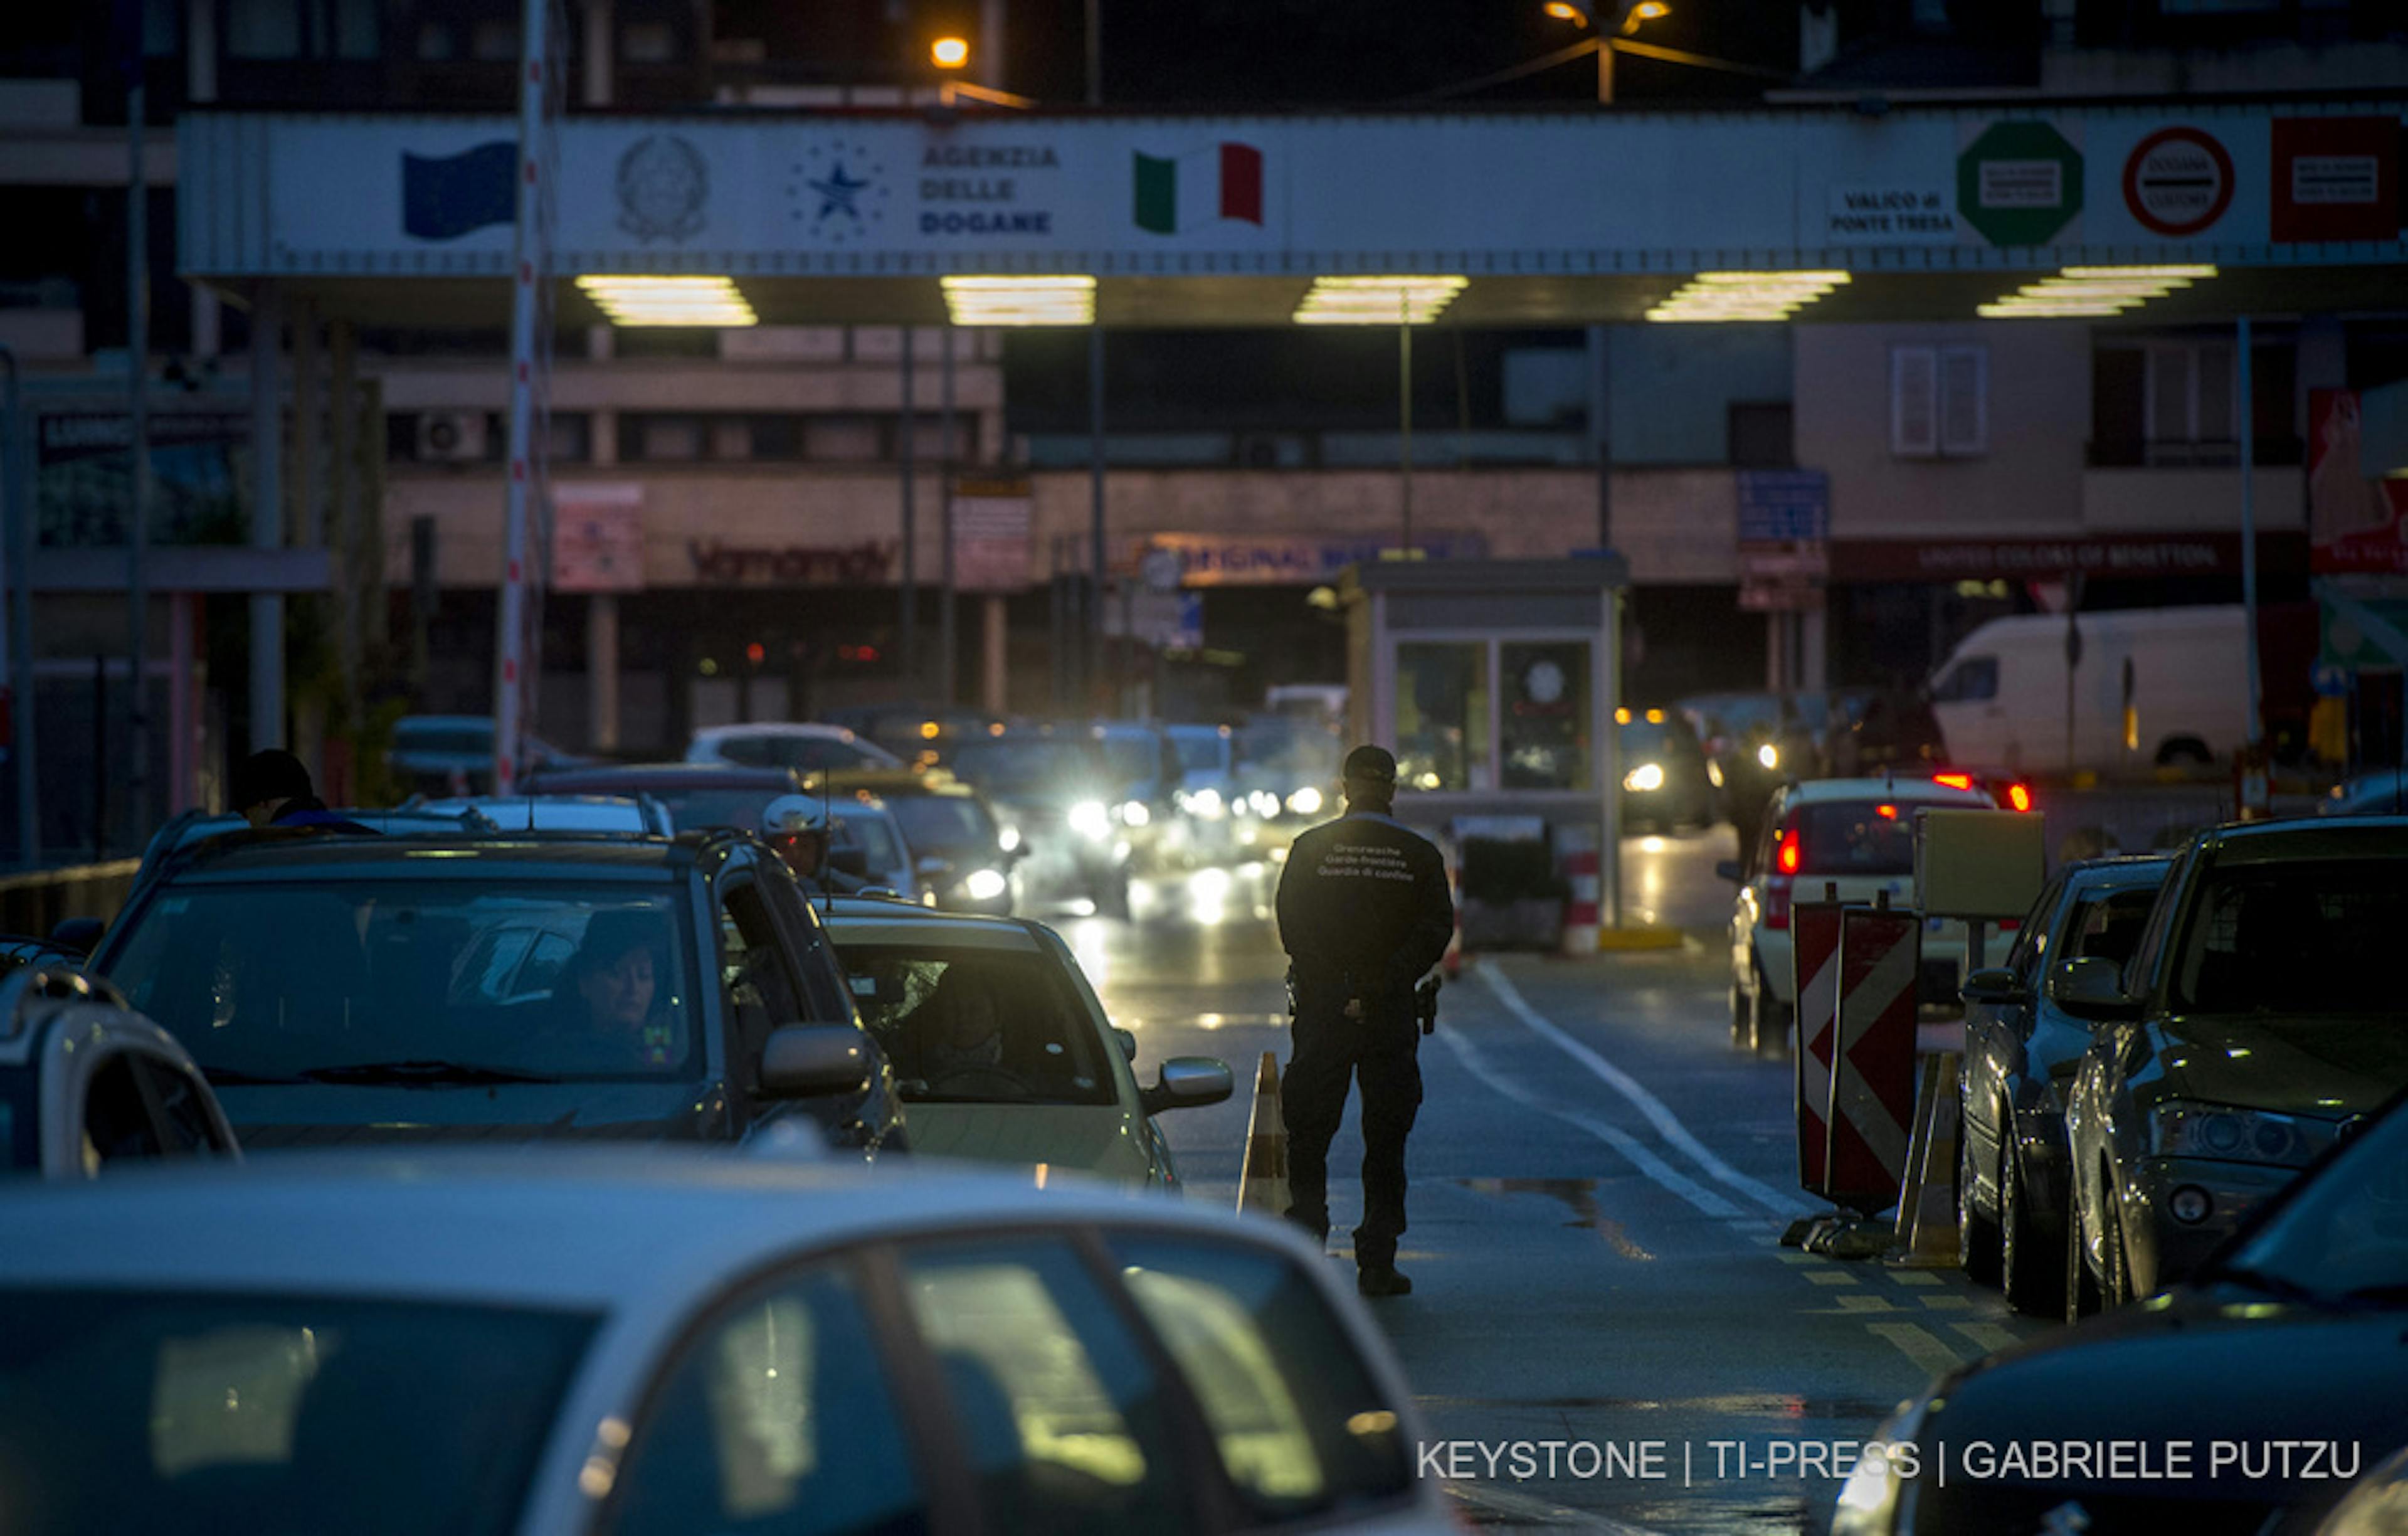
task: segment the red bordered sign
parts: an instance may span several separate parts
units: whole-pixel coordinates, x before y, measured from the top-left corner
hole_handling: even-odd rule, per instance
[[[2201,130],[2185,126],[2163,129],[2141,140],[2125,164],[2122,184],[2124,199],[2134,219],[2151,231],[2168,237],[2187,237],[2215,224],[2233,202],[2236,172],[2229,153],[2218,140]]]

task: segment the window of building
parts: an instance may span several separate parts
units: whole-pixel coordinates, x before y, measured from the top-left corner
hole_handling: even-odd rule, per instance
[[[709,423],[710,458],[725,461],[743,461],[751,456],[752,443],[752,423],[748,417],[733,416],[713,418]]]
[[[2234,348],[2227,341],[2157,342],[2147,346],[2144,377],[2148,463],[2157,464],[2236,463]]]
[[[295,0],[228,0],[226,14],[226,52],[230,58],[265,60],[294,59],[302,55],[303,24],[300,7]]]
[[[1893,454],[1902,457],[1968,457],[1987,453],[1987,348],[1980,345],[1901,346],[1891,349],[1891,438]]]
[[[681,415],[625,414],[621,417],[622,458],[635,461],[679,462],[700,460],[704,455],[707,439],[704,418]]]
[[[515,20],[501,18],[475,20],[470,28],[470,50],[473,59],[489,62],[515,62],[520,55],[519,28]]]
[[[415,56],[421,62],[438,63],[455,61],[462,53],[457,29],[449,22],[428,20],[420,23],[416,40]]]
[[[804,456],[816,463],[860,463],[879,461],[885,453],[880,422],[867,416],[830,415],[807,417],[803,422]]]
[[[625,24],[621,31],[621,56],[624,63],[634,65],[655,65],[674,62],[678,56],[678,42],[676,31],[666,22],[641,22]]]

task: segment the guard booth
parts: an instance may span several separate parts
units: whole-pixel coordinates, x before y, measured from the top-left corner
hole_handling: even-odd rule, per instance
[[[1399,765],[1398,818],[1434,835],[1446,836],[1459,818],[1542,817],[1551,827],[1560,873],[1572,889],[1567,925],[1617,926],[1621,769],[1614,717],[1621,701],[1621,611],[1629,574],[1620,555],[1555,561],[1384,561],[1348,567],[1339,590],[1349,625],[1349,742],[1375,741],[1392,748]]]

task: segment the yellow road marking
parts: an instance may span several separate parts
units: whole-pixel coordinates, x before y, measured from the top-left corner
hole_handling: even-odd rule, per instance
[[[1810,1283],[1828,1286],[1851,1285],[1859,1284],[1857,1276],[1848,1271],[1837,1270],[1815,1270],[1804,1271],[1802,1277]]]
[[[1886,1270],[1895,1283],[1903,1286],[1928,1287],[1941,1285],[1942,1282],[1939,1274],[1926,1270]]]
[[[1920,1300],[1925,1308],[1933,1311],[1973,1311],[1974,1303],[1973,1298],[1958,1295],[1921,1296]]]
[[[1927,1374],[1937,1377],[1955,1371],[1963,1362],[1942,1341],[1918,1325],[1911,1323],[1872,1323],[1867,1325],[1869,1330],[1894,1345]]]
[[[2013,1346],[2022,1342],[2010,1329],[1994,1323],[1958,1323],[1952,1326],[1956,1331],[1966,1338],[1985,1354],[1998,1352]]]

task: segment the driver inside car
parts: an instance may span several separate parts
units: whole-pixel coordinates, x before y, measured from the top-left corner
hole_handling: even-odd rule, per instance
[[[991,981],[977,971],[956,965],[948,968],[926,1000],[903,1022],[916,1075],[932,1085],[971,1074],[1002,1080],[1006,1075],[1002,1010]]]

